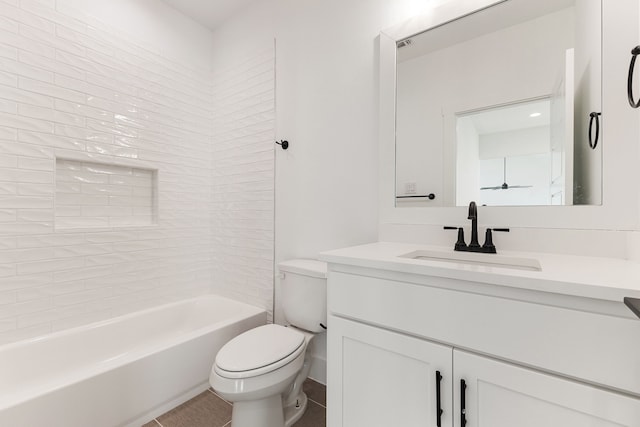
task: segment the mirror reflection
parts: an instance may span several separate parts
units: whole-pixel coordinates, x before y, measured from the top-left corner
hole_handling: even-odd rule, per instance
[[[396,139],[396,206],[467,206],[470,200],[490,206],[602,204],[602,140],[595,130],[601,126],[601,3],[596,0],[508,0],[491,7],[397,42]]]

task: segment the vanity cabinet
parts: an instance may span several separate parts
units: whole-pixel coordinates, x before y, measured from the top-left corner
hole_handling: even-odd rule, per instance
[[[453,350],[454,384],[454,427],[542,427],[603,427],[624,426],[635,427],[640,425],[640,400],[560,377],[546,374],[464,351]],[[462,416],[462,380],[465,384],[464,397],[464,423]]]
[[[328,426],[345,427],[353,426],[384,427],[395,425],[406,427],[440,426],[455,427],[541,427],[589,427],[640,426],[640,400],[570,380],[536,371],[414,337],[353,321],[331,316],[331,330],[329,343],[332,357],[332,379],[338,379],[339,384],[330,384],[330,396]]]
[[[331,317],[328,347],[332,348],[330,361],[332,370],[335,378],[339,378],[340,384],[331,385],[328,426],[386,426],[420,427],[429,426],[452,426],[452,348],[409,336],[337,317]]]
[[[474,427],[589,427],[640,426],[640,321],[615,307],[590,299],[571,298],[538,291],[524,292],[504,286],[335,264],[330,264],[328,284],[328,424],[332,427],[421,426]],[[437,372],[440,376],[440,400],[437,399]],[[442,411],[438,425],[438,403]]]

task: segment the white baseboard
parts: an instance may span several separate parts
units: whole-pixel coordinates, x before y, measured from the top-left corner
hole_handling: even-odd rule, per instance
[[[325,358],[320,357],[317,355],[313,355],[310,369],[309,378],[310,378],[322,384],[326,385],[327,379],[327,363]]]

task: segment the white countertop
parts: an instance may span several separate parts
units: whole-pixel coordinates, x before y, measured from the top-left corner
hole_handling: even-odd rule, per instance
[[[449,251],[453,254],[453,249],[425,245],[384,242],[370,244],[329,251],[320,254],[320,259],[329,263],[340,264],[398,272],[463,280],[580,297],[621,302],[624,297],[640,298],[640,263],[618,259],[564,255],[560,254],[499,251],[499,255],[506,256],[538,259],[542,271],[534,271],[443,261],[403,258],[399,256],[415,251],[422,250]]]

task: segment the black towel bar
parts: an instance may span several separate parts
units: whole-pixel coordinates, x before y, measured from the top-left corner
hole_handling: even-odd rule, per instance
[[[430,200],[434,200],[436,197],[434,193],[431,193],[427,195],[410,195],[396,196],[397,199],[416,198],[427,198]]]

